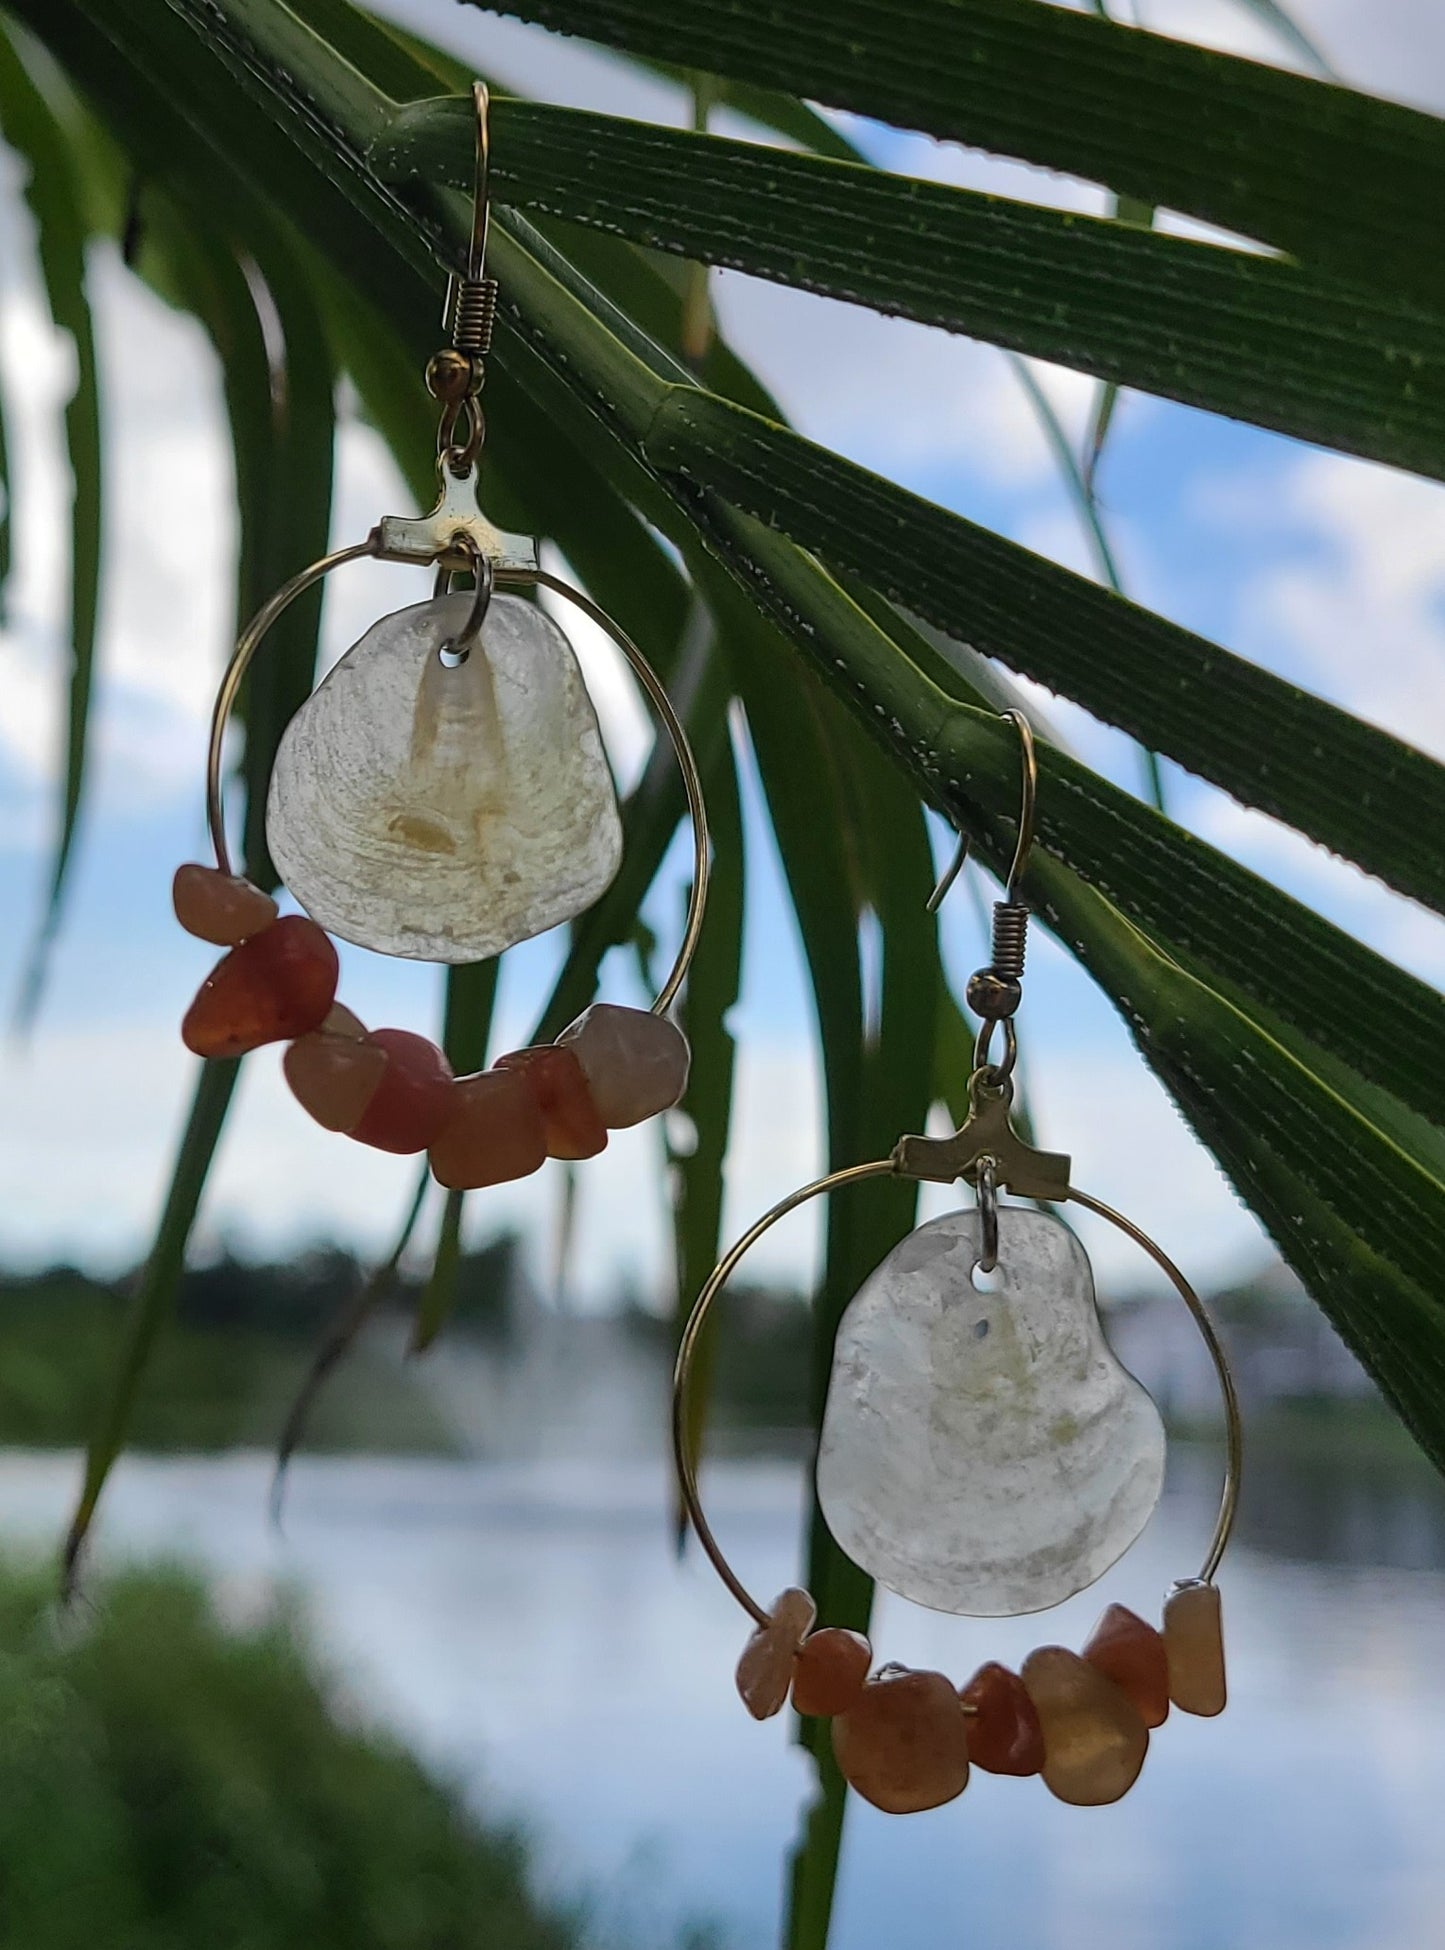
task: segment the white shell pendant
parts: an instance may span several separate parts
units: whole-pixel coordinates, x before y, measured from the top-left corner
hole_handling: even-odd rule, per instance
[[[277,867],[296,900],[322,927],[346,940],[394,956],[459,964],[489,957],[584,911],[607,887],[620,865],[622,829],[595,713],[571,647],[558,626],[536,605],[504,594],[493,596],[482,630],[465,661],[449,669],[437,653],[466,623],[473,597],[458,592],[382,618],[350,649],[294,717],[281,740],[267,802],[267,839]]]
[[[976,1292],[971,1277],[981,1251],[978,1212],[957,1212],[916,1229],[881,1263],[846,1309],[837,1336],[817,1467],[818,1496],[830,1531],[848,1556],[892,1591],[937,1611],[978,1616],[1010,1616],[1048,1608],[1093,1583],[1142,1531],[1162,1489],[1166,1437],[1155,1402],[1115,1358],[1102,1333],[1088,1258],[1070,1230],[1048,1213],[1015,1206],[1000,1207],[997,1291]]]

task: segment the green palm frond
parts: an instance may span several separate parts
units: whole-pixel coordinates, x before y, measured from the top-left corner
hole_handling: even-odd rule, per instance
[[[684,1006],[694,1045],[696,1144],[677,1153],[676,1256],[684,1299],[716,1252],[730,1140],[741,923],[755,864],[741,853],[743,784],[754,775],[811,987],[832,1164],[878,1155],[952,1093],[967,1033],[925,904],[932,871],[924,806],[941,811],[999,873],[1013,844],[1018,752],[995,711],[1017,672],[1439,913],[1445,911],[1445,769],[1412,747],[1122,596],[1095,481],[1121,387],[1150,393],[1438,480],[1445,479],[1445,277],[1434,242],[1445,184],[1445,123],[1363,95],[1036,0],[777,0],[517,0],[510,12],[593,40],[766,130],[766,144],[509,98],[495,102],[493,264],[504,298],[488,390],[487,496],[499,520],[544,535],[674,684],[713,802],[720,850],[713,909]],[[23,155],[51,313],[75,341],[81,381],[66,417],[75,484],[74,659],[55,889],[62,885],[84,781],[99,555],[100,426],[83,270],[87,244],[125,222],[119,176],[142,184],[136,270],[208,331],[223,371],[240,521],[239,612],[326,545],[338,386],[344,378],[422,499],[431,481],[429,405],[415,376],[434,344],[437,283],[463,244],[472,159],[466,71],[345,0],[182,0],[131,10],[100,0],[4,0],[0,127]],[[1027,895],[1121,1013],[1142,1055],[1428,1453],[1445,1468],[1445,1097],[1440,994],[1056,746],[1041,744],[1040,838]],[[1034,402],[1099,560],[1101,587],[802,437],[723,338],[687,333],[705,264],[822,293],[1094,375],[1099,388],[1077,451],[1042,393]],[[113,1392],[95,1436],[71,1546],[83,1540],[176,1284],[236,1075],[214,1066],[203,1075]],[[605,953],[634,939],[686,809],[662,744],[624,806],[624,870],[575,930],[535,1034],[549,1038],[590,1000]],[[823,111],[838,108],[1069,173],[1106,189],[1113,216],[1092,218],[875,169]],[[269,878],[259,807],[276,740],[315,672],[316,607],[298,606],[248,698],[241,771],[248,871]],[[895,1182],[829,1212],[816,1312],[815,1409],[840,1307],[913,1217],[912,1189]],[[793,1950],[826,1943],[844,1800],[828,1754],[816,1750],[821,1790],[794,1865]],[[461,1067],[486,1061],[496,969],[453,974],[445,1036]],[[814,1518],[808,1578],[832,1622],[864,1624],[872,1591]],[[417,1340],[438,1332],[453,1304],[464,1204],[447,1200]],[[1243,0],[1298,60],[1323,65],[1281,8]],[[1161,235],[1159,209],[1204,219],[1248,243]],[[881,943],[880,1020],[869,1007],[867,939]]]

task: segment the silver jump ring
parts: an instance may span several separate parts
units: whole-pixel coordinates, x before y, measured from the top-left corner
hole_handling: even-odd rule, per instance
[[[999,1227],[996,1174],[998,1162],[990,1155],[984,1155],[978,1161],[976,1186],[980,1226],[980,1253],[975,1269],[989,1275],[996,1269],[998,1262]]]
[[[473,601],[465,623],[456,635],[443,641],[438,647],[438,656],[455,664],[464,662],[478,638],[490,606],[494,588],[494,571],[492,562],[467,538],[459,537],[456,544],[471,556],[474,579]],[[434,593],[437,597],[450,593],[451,572],[444,567],[438,571]]]

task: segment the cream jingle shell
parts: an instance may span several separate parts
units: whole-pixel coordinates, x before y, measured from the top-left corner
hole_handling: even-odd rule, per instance
[[[970,1276],[981,1252],[977,1211],[955,1212],[911,1232],[870,1276],[843,1314],[837,1337],[817,1463],[819,1504],[834,1538],[855,1563],[898,1594],[939,1611],[978,1616],[1018,1615],[1050,1607],[1092,1583],[1120,1557],[1144,1527],[1163,1487],[1164,1427],[1152,1398],[1116,1359],[1101,1331],[1088,1259],[1072,1232],[1051,1214],[1005,1205],[1000,1208],[997,1291],[976,1292]]]
[[[538,606],[512,596],[494,595],[480,635],[464,662],[449,668],[437,653],[466,624],[473,597],[459,592],[402,610],[379,620],[344,656],[293,718],[280,743],[267,801],[267,839],[275,864],[297,901],[322,927],[346,940],[394,956],[458,964],[490,957],[586,910],[606,889],[621,862],[621,823],[596,717],[567,637]]]

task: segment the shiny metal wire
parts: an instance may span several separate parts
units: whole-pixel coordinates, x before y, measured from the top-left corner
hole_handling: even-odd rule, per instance
[[[1004,1053],[1001,1061],[994,1063],[989,1056],[994,1031],[999,1019],[986,1018],[981,1021],[975,1044],[973,1063],[973,1075],[984,1073],[986,1081],[996,1086],[1009,1081],[1016,1066],[1018,1055],[1018,1039],[1014,1018],[1008,1017],[1001,1019],[1004,1041]]]
[[[467,618],[461,630],[438,646],[438,655],[454,664],[464,662],[480,635],[492,599],[495,577],[493,564],[470,538],[458,538],[453,546],[461,547],[469,555],[474,578],[473,599]],[[433,598],[451,593],[451,570],[443,566],[438,569]]]
[[[472,90],[476,125],[472,223],[467,266],[467,281],[474,283],[481,281],[484,274],[490,215],[489,186],[490,154],[490,99],[488,87],[481,80],[474,80]]]
[[[690,1313],[679,1344],[672,1381],[671,1430],[676,1479],[687,1519],[721,1580],[739,1604],[759,1626],[769,1623],[769,1613],[744,1585],[719,1544],[702,1507],[692,1437],[691,1394],[695,1353],[713,1306],[743,1258],[776,1223],[810,1200],[870,1179],[897,1173],[891,1158],[848,1167],[812,1182],[778,1203],[743,1234],[708,1277]],[[1212,1583],[1230,1538],[1237,1512],[1243,1453],[1243,1434],[1238,1396],[1226,1356],[1210,1317],[1189,1281],[1161,1249],[1131,1221],[1089,1195],[1070,1186],[1067,1197],[1112,1224],[1144,1250],[1171,1282],[1191,1315],[1205,1345],[1219,1383],[1226,1424],[1223,1484],[1219,1512],[1197,1581]]]
[[[493,587],[544,587],[575,605],[613,640],[640,682],[672,745],[682,775],[693,832],[693,875],[681,942],[672,966],[650,1010],[662,1016],[677,997],[697,948],[705,912],[711,861],[710,830],[701,778],[688,734],[657,673],[630,636],[595,602],[561,578],[541,569],[496,569],[483,557],[485,577],[479,571],[477,595],[469,621],[454,643],[466,641],[480,604],[483,617]],[[207,822],[218,868],[228,875],[234,871],[225,832],[223,776],[224,739],[243,680],[262,641],[289,606],[332,571],[358,559],[380,555],[375,532],[364,541],[336,551],[315,562],[277,590],[242,631],[218,689],[212,716],[208,747],[206,785]]]
[[[1226,1456],[1220,1505],[1210,1543],[1198,1577],[1200,1582],[1212,1583],[1226,1548],[1236,1519],[1243,1462],[1243,1435],[1241,1411],[1234,1377],[1216,1329],[1205,1306],[1184,1274],[1153,1240],[1125,1216],[1091,1196],[1071,1187],[1068,1198],[1115,1226],[1147,1254],[1171,1282],[1190,1313],[1213,1365],[1224,1409]]]
[[[1011,709],[998,715],[1016,728],[1021,746],[1022,780],[1021,808],[1015,848],[1006,883],[1005,903],[1016,908],[1018,889],[1027,867],[1034,840],[1037,791],[1037,754],[1031,725],[1023,712]],[[971,844],[969,834],[959,830],[954,855],[930,894],[926,906],[928,912],[936,913],[967,862]],[[1020,949],[1019,964],[1021,973],[1023,955]]]
[[[992,973],[1002,981],[1021,981],[1025,971],[1027,947],[1027,932],[1030,910],[1022,904],[1015,902],[995,902],[992,912],[991,955],[990,966]]]
[[[241,633],[221,681],[213,708],[208,745],[206,789],[207,822],[218,868],[228,875],[234,872],[225,835],[222,772],[224,737],[243,681],[260,643],[292,603],[334,570],[356,560],[377,555],[377,541],[374,534],[361,543],[350,545],[317,560],[280,587],[262,606]]]
[[[499,570],[497,585],[530,584],[546,588],[573,604],[608,634],[623,654],[644,690],[669,736],[681,771],[693,832],[693,874],[681,943],[673,965],[651,1007],[652,1014],[663,1015],[678,994],[697,948],[703,923],[711,868],[710,832],[702,782],[687,732],[658,675],[629,635],[595,602],[561,578],[543,569],[525,571]]]
[[[978,1159],[976,1183],[977,1206],[980,1218],[980,1254],[974,1269],[989,1275],[996,1270],[998,1262],[999,1232],[998,1225],[997,1160],[989,1154]]]
[[[745,1588],[717,1541],[702,1506],[693,1452],[691,1413],[691,1376],[698,1342],[717,1297],[744,1256],[775,1224],[806,1202],[850,1184],[895,1173],[891,1159],[841,1169],[799,1189],[773,1207],[741,1237],[713,1270],[693,1306],[679,1343],[672,1384],[671,1425],[674,1463],[679,1490],[689,1523],[722,1582],[759,1626],[768,1623],[769,1613]]]
[[[1038,775],[1036,746],[1031,726],[1023,711],[1009,710],[1000,715],[1013,724],[1018,734],[1021,748],[1022,786],[1020,813],[1015,849],[1006,884],[1005,901],[1011,905],[1017,904],[1018,891],[1027,868],[1034,841]]]

